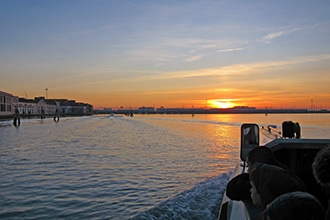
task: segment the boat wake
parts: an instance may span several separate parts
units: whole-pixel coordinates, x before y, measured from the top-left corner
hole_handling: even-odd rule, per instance
[[[131,219],[137,220],[162,219],[199,219],[201,220],[206,219],[208,220],[213,219],[217,219],[220,205],[226,186],[230,176],[230,172],[224,173],[219,176],[209,179],[197,184],[192,188],[181,193],[172,198],[167,200],[148,210],[140,213]]]

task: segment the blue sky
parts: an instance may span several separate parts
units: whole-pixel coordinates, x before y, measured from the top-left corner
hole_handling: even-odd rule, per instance
[[[145,0],[133,1],[76,1],[0,0],[0,90],[24,97],[45,96],[45,88],[48,88],[48,98],[68,98],[91,103],[95,106],[113,107],[124,106],[163,106],[182,107],[203,105],[205,99],[222,102],[231,102],[237,105],[247,105],[261,107],[308,107],[312,98],[319,107],[330,107],[330,95],[328,91],[330,63],[330,1],[207,1],[149,1]]]

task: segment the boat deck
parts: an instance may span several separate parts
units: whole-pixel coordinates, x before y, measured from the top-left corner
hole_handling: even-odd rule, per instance
[[[294,173],[303,180],[306,185],[309,192],[310,193],[320,200],[323,205],[327,208],[327,197],[323,192],[322,188],[316,181],[312,172],[312,164],[316,155],[319,150],[330,146],[330,139],[290,139],[285,138],[281,139],[276,139],[264,145],[264,146],[268,147],[273,151],[275,156],[278,161],[284,164]],[[223,203],[220,209],[219,216],[219,220],[245,220],[243,219],[251,220],[259,218],[261,210],[254,206],[251,201],[233,201],[224,195]],[[232,174],[232,178],[246,171],[245,163],[240,161]]]

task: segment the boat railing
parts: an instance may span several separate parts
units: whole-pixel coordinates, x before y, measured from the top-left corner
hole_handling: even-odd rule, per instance
[[[271,139],[283,138],[282,137],[282,133],[281,131],[277,129],[276,125],[265,125],[267,126],[262,126],[261,129],[262,134],[266,136]]]

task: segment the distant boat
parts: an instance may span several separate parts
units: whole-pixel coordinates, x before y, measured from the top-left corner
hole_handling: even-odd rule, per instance
[[[108,117],[111,118],[115,118],[124,117],[122,116],[118,116],[113,114],[115,113],[111,113]]]
[[[134,115],[132,111],[125,113],[125,115],[129,117],[134,117]]]

